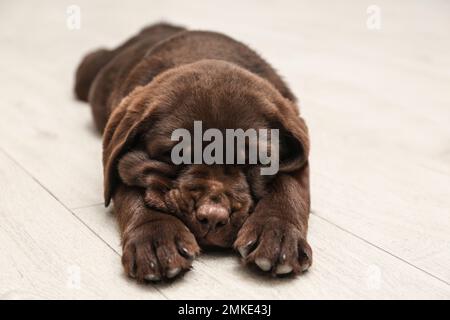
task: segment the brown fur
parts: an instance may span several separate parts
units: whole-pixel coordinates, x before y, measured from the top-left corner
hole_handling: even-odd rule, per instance
[[[272,272],[276,273],[278,266],[290,265],[296,274],[308,268],[312,260],[311,250],[306,240],[310,204],[308,159],[309,145],[307,126],[299,115],[294,96],[270,65],[245,45],[219,33],[195,31],[186,31],[182,28],[160,23],[147,28],[115,50],[99,50],[87,56],[80,65],[76,77],[76,94],[81,99],[88,97],[98,129],[103,132],[103,149],[105,200],[106,205],[113,199],[122,234],[123,248],[123,263],[127,272],[141,280],[152,280],[173,276],[175,270],[189,268],[191,259],[199,253],[198,243],[203,246],[235,247],[242,252],[249,252],[244,261],[251,263],[264,259],[270,262]],[[179,128],[192,129],[194,120],[201,120],[205,129],[210,128],[226,129],[275,128],[280,130],[280,170],[276,176],[260,176],[258,165],[173,165],[170,160],[170,151],[175,142],[170,140],[172,130]]]

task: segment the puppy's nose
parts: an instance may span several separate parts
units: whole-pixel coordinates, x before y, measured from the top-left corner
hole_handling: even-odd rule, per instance
[[[227,224],[229,220],[229,214],[227,209],[220,205],[204,204],[197,209],[196,213],[196,217],[199,222],[203,224],[208,226],[210,230],[215,230]]]

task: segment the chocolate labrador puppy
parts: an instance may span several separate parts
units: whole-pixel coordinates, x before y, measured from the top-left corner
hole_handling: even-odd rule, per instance
[[[122,262],[127,274],[139,281],[156,281],[175,277],[190,268],[193,258],[199,254],[200,247],[233,247],[238,250],[247,264],[255,264],[262,270],[274,275],[297,274],[308,269],[312,262],[312,253],[307,241],[307,233],[310,204],[308,155],[309,143],[307,128],[299,113],[294,95],[270,65],[245,45],[222,34],[202,31],[188,31],[183,28],[167,24],[157,24],[147,27],[114,50],[100,49],[87,55],[77,69],[75,91],[77,98],[90,103],[96,125],[103,135],[104,193],[106,206],[113,200],[122,238],[123,250]],[[222,133],[232,129],[276,129],[279,134],[277,153],[278,167],[276,174],[261,175],[263,163],[205,163],[199,162],[175,164],[172,155],[177,142],[172,135],[178,128],[190,133],[195,131],[195,122],[201,122],[203,129],[215,129]],[[191,157],[191,148],[183,149],[183,156]]]

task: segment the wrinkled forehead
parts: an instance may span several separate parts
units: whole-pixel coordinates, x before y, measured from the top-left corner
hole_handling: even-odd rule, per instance
[[[175,106],[171,108],[165,108],[159,112],[148,131],[146,135],[146,148],[153,153],[165,152],[178,142],[171,139],[173,133],[180,129],[186,129],[192,136],[200,130],[202,135],[207,129],[217,129],[224,135],[227,129],[241,129],[244,131],[251,129],[257,130],[262,129],[270,129],[270,122],[257,106],[244,103],[235,103],[231,102],[218,105],[210,104],[210,105],[199,102],[192,104],[186,103]]]
[[[221,129],[235,129],[240,128],[244,129],[262,127],[266,127],[268,124],[266,118],[259,107],[258,102],[250,97],[239,99],[236,97],[230,97],[227,99],[210,99],[198,97],[195,99],[193,98],[183,101],[178,105],[167,107],[160,111],[165,114],[159,126],[161,129],[165,129],[170,132],[178,128],[184,128],[188,130],[193,130],[194,121],[201,121],[204,129],[214,128]]]

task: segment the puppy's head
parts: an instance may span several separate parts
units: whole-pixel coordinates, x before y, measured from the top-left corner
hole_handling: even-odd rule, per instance
[[[206,60],[166,71],[146,86],[135,89],[112,114],[104,135],[105,200],[108,205],[116,184],[122,182],[130,185],[141,186],[145,191],[146,202],[150,207],[176,215],[190,228],[201,244],[228,247],[232,244],[240,228],[259,200],[270,187],[269,182],[277,176],[261,176],[260,171],[262,164],[175,164],[172,158],[172,149],[178,142],[171,139],[173,131],[181,128],[195,136],[194,121],[201,121],[204,130],[213,129],[224,132],[228,129],[279,129],[279,174],[297,170],[305,164],[309,148],[307,130],[293,102],[286,99],[267,81],[237,66],[222,61]]]
[[[252,210],[253,200],[250,188],[244,170],[236,166],[216,165],[190,165],[180,168],[161,161],[150,160],[146,151],[132,151],[123,156],[119,162],[118,171],[121,179],[126,185],[143,187],[145,200],[149,207],[175,215],[183,221],[197,237],[198,241],[203,245],[227,247],[231,246],[238,231]]]

